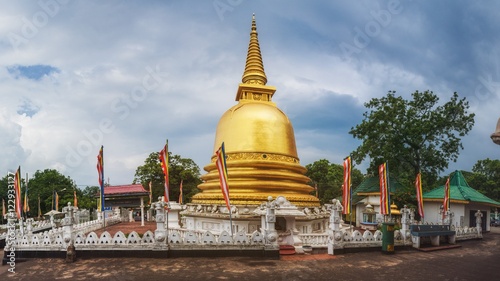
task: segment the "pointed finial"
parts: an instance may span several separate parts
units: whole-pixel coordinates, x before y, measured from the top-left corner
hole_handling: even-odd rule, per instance
[[[246,84],[256,84],[265,85],[267,82],[267,78],[265,74],[264,69],[258,38],[257,28],[256,27],[255,14],[253,14],[252,19],[252,23],[250,35],[250,40],[245,68],[244,73],[242,78],[242,82]]]

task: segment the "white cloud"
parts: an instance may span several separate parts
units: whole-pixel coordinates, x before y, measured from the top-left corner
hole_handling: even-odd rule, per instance
[[[468,11],[468,22],[474,23],[474,30],[481,32],[473,43],[472,55],[463,56],[467,61],[455,65],[454,57],[462,57],[466,49],[457,49],[455,43],[462,30],[440,30],[441,34],[451,33],[437,41],[428,30],[441,27],[443,20],[425,16],[432,7],[421,6],[404,2],[405,8],[352,62],[344,60],[337,46],[342,42],[352,42],[354,27],[362,27],[373,18],[369,12],[385,6],[366,2],[342,5],[328,1],[301,3],[254,1],[242,1],[220,16],[210,1],[188,2],[170,2],[72,1],[49,10],[29,2],[17,1],[5,6],[0,12],[0,90],[2,94],[0,152],[3,169],[14,169],[20,164],[31,173],[39,169],[57,168],[80,184],[96,184],[95,158],[101,143],[105,146],[106,174],[114,184],[131,182],[137,166],[141,165],[150,152],[159,151],[168,137],[171,152],[194,160],[201,168],[210,162],[217,123],[221,115],[235,103],[234,98],[245,64],[252,12],[256,13],[260,43],[269,84],[278,87],[274,100],[290,117],[295,125],[299,156],[303,165],[325,157],[338,164],[357,145],[345,128],[353,125],[335,115],[329,116],[327,108],[362,110],[362,104],[393,89],[405,96],[416,90],[432,90],[446,99],[455,91],[473,99],[481,69],[493,74],[494,81],[499,81],[492,58],[483,54],[499,47],[495,38],[499,23],[493,9],[482,9],[476,5],[469,11],[467,5],[453,3],[454,8]],[[457,164],[451,163],[449,167],[472,167],[473,162],[492,154],[493,147],[475,144],[480,140],[488,143],[496,121],[498,96],[493,94],[487,99],[478,99],[478,118],[472,135],[463,140],[466,146]],[[13,77],[6,68],[14,65],[26,66],[45,65],[60,69],[37,81]],[[34,15],[42,10],[49,15],[45,24],[40,24],[29,38],[23,35]],[[140,92],[152,71],[158,68],[162,76],[158,84],[146,91]],[[11,43],[12,33],[24,39],[15,49]],[[338,122],[323,131],[321,123]],[[103,121],[114,129],[101,130]],[[362,116],[352,116],[351,121],[359,120]],[[308,115],[300,110],[307,105]],[[16,112],[23,107],[25,116]],[[338,102],[350,103],[339,107]]]

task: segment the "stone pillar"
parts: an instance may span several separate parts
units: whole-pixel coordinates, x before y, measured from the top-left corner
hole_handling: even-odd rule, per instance
[[[50,221],[52,229],[55,229],[56,227],[54,220],[54,216],[52,213],[50,216]]]
[[[9,242],[8,244],[7,242],[12,239],[18,240],[15,242],[21,242],[19,241],[23,238],[21,237],[17,237],[16,228],[15,230],[16,220],[16,216],[14,212],[11,212],[7,213],[7,235],[5,239],[5,244],[4,253],[10,252]],[[11,244],[15,250],[16,245],[15,243]]]
[[[179,214],[182,209],[182,207],[179,203],[175,202],[169,202],[169,209],[167,213],[167,223],[168,221],[167,229],[178,229],[180,228],[179,221]]]
[[[63,238],[67,246],[73,244],[74,237],[73,236],[73,215],[74,207],[72,207],[70,202],[68,202],[68,206],[67,207],[63,207],[63,212],[65,216],[62,221],[63,231]]]
[[[155,203],[156,217],[156,221],[157,227],[155,231],[155,240],[156,246],[160,248],[164,248],[166,247],[165,242],[169,240],[168,239],[167,234],[165,228],[165,202],[163,202],[159,197],[159,201]]]
[[[341,204],[337,199],[333,199],[332,204],[330,208],[330,220],[328,234],[328,254],[334,255],[334,249],[343,248],[343,237],[342,232],[340,227],[341,215],[343,208]]]
[[[73,214],[75,209],[68,201],[68,205],[62,209],[65,215],[62,221],[63,229],[63,239],[67,246],[66,257],[65,262],[74,262],[76,259],[76,251],[74,245],[73,222],[74,224]]]
[[[22,215],[19,220],[19,227],[21,235],[22,237],[25,234],[24,223]]]
[[[476,220],[476,228],[478,235],[478,237],[482,238],[482,217],[483,215],[479,209],[475,214]]]
[[[78,208],[74,214],[75,224],[79,224],[80,222],[80,214],[81,212]]]
[[[28,235],[32,235],[33,234],[32,229],[33,231],[33,220],[34,219],[30,218],[26,220],[26,226],[27,224],[26,228],[27,232]]]
[[[133,211],[134,210],[130,209],[128,210],[129,218],[129,222],[134,222]]]
[[[144,226],[144,202],[143,197],[140,198],[141,206],[140,204],[141,212],[141,226]]]
[[[445,220],[446,214],[444,214],[444,209],[443,205],[440,206],[439,215],[441,219],[441,225],[444,225],[445,224]]]
[[[402,227],[400,231],[403,237],[405,244],[407,238],[410,238],[410,234],[409,229],[410,222],[409,218],[411,211],[408,207],[407,209],[407,205],[403,205],[405,206],[400,210],[400,212],[402,216],[401,221],[401,225]]]
[[[266,202],[266,212],[265,219],[266,223],[265,230],[265,237],[266,245],[270,246],[274,248],[278,248],[278,234],[275,228],[276,219],[275,210],[277,208],[278,208],[276,201],[273,201],[272,195],[268,197],[268,202]]]

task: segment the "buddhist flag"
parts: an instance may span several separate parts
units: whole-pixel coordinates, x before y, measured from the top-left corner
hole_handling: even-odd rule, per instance
[[[343,214],[347,214],[351,213],[351,158],[350,156],[343,160],[343,182],[342,186],[343,194],[342,204],[343,208]]]
[[[58,211],[59,197],[57,192],[55,192],[55,210]]]
[[[418,212],[421,218],[424,218],[423,201],[422,192],[421,173],[418,173],[416,179],[415,184],[416,192],[416,196],[418,208]]]
[[[20,170],[20,166],[19,166],[17,171],[16,172],[14,180],[15,200],[15,209],[17,216],[18,219],[20,219],[22,214],[22,209],[23,209],[21,205],[22,205],[21,196],[21,179],[20,175],[21,171]]]
[[[104,170],[103,151],[103,146],[101,146],[101,148],[97,157],[97,164],[98,178],[100,189],[100,198],[98,206],[100,211],[104,211],[104,202],[105,198],[104,193]]]
[[[168,139],[163,149],[160,152],[160,153],[159,157],[162,170],[164,174],[164,194],[165,202],[169,202],[169,179],[168,162],[169,164],[168,155]]]
[[[29,206],[28,189],[28,175],[26,178],[25,189],[25,193],[23,206],[23,210],[26,215],[30,210]]]
[[[379,166],[379,172],[380,194],[380,214],[385,215],[389,214],[390,216],[390,208],[389,204],[390,198],[389,187],[387,174],[387,165],[388,164],[384,163]]]
[[[76,190],[74,190],[74,207],[77,207],[78,206],[78,202]]]
[[[183,181],[181,178],[180,186],[179,191],[180,189],[179,200],[179,204],[181,204],[182,206],[183,202]]]
[[[318,187],[316,182],[314,187],[316,196],[318,198],[319,198],[318,195]]]
[[[450,208],[450,180],[449,176],[445,184],[444,193],[443,212],[442,217],[443,215],[443,219],[445,218],[447,210],[448,212]]]
[[[218,172],[220,183],[220,185],[225,202],[230,213],[231,211],[229,195],[228,179],[227,174],[226,157],[225,153],[224,142],[223,142],[220,148],[217,150],[216,155],[216,165]]]

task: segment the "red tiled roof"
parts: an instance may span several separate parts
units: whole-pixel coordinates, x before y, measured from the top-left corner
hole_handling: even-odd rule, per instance
[[[132,184],[130,185],[125,185],[109,186],[105,186],[104,189],[104,194],[107,195],[131,194],[140,193],[147,193],[149,192],[145,190],[141,184]]]

